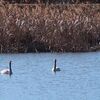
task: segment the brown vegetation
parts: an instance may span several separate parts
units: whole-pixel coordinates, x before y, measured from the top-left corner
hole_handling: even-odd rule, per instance
[[[98,45],[100,40],[100,5],[79,5],[75,4],[77,5],[51,5],[47,6],[43,5],[0,5],[0,52],[8,53],[11,52],[48,52],[46,51],[55,52],[66,52],[70,51],[74,52],[79,51],[89,51],[91,47]]]

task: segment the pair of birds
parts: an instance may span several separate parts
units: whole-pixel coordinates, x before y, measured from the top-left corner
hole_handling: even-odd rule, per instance
[[[10,61],[9,64],[9,68],[4,69],[0,71],[0,74],[5,74],[12,75],[12,71],[11,64],[12,61]],[[52,69],[53,72],[60,71],[60,67],[59,69],[56,65],[57,60],[55,59],[53,68]]]

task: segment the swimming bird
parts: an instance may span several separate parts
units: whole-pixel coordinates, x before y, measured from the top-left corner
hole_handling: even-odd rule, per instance
[[[9,68],[4,69],[0,71],[0,74],[3,74],[12,75],[12,71],[11,64],[12,61],[10,61],[9,64]]]
[[[53,69],[52,67],[52,71],[56,72],[57,71],[61,71],[60,68],[56,67],[56,64],[57,60],[55,58]]]

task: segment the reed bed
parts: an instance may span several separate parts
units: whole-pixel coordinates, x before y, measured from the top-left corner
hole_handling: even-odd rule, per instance
[[[0,52],[3,53],[9,53],[28,52],[79,52],[90,51],[92,46],[93,47],[99,45],[100,37],[100,5],[98,4],[82,4],[62,5],[26,5],[16,4],[14,5],[11,4],[7,5],[0,5]]]
[[[75,4],[78,3],[76,4],[82,3],[86,3],[84,4],[91,3],[100,3],[100,1],[98,0],[0,0],[1,3],[5,3],[16,4],[14,3],[23,4],[44,4],[42,3],[47,4]]]

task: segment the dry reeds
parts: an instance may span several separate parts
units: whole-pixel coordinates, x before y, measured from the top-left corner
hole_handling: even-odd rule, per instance
[[[47,4],[71,4],[82,3],[86,3],[84,4],[89,3],[100,3],[100,1],[98,0],[0,0],[1,3],[8,3],[13,4],[17,3],[22,4],[44,4],[42,3]]]
[[[43,5],[0,5],[0,52],[7,52],[5,53],[14,52],[45,52],[49,51],[54,52],[65,52],[70,51],[74,52],[79,51],[89,51],[91,47],[92,47],[99,44],[100,38],[100,5],[91,5],[89,4],[85,5],[81,5],[75,4],[77,5],[51,5],[47,6]]]

